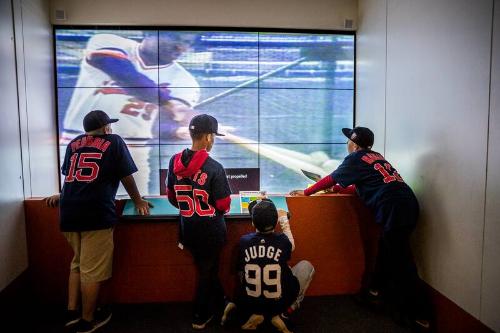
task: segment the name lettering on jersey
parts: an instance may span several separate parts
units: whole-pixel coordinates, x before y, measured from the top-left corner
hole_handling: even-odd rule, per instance
[[[81,138],[72,142],[71,145],[71,149],[73,153],[77,150],[86,147],[90,147],[95,148],[101,151],[101,152],[105,152],[111,144],[111,142],[101,138],[90,136],[85,136]]]
[[[200,185],[203,186],[206,182],[208,176],[207,175],[204,171],[202,174],[201,170],[198,170],[194,175],[192,178],[192,180],[196,182]]]
[[[273,246],[268,246],[266,250],[266,246],[262,245],[257,246],[255,245],[245,249],[245,262],[249,262],[251,259],[262,258],[266,258],[271,259],[277,262],[279,262],[279,261],[280,256],[282,252],[281,248],[276,250]]]
[[[378,160],[384,160],[384,158],[381,154],[377,153],[368,153],[361,158],[365,163],[372,164]]]
[[[116,94],[129,95],[126,90],[120,87],[115,81],[110,80],[106,80],[102,82],[102,87],[95,90],[93,94],[95,95],[102,94],[106,95],[111,94]]]

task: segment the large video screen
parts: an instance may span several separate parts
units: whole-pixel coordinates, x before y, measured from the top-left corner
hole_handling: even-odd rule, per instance
[[[256,31],[194,31],[157,29],[126,29],[122,27],[96,29],[54,28],[56,60],[57,108],[61,162],[68,142],[83,131],[83,117],[91,110],[99,109],[120,120],[112,125],[113,132],[124,138],[139,170],[134,176],[141,194],[156,195],[162,194],[165,170],[172,155],[191,145],[186,126],[193,115],[206,113],[218,118],[220,131],[228,135],[216,139],[211,155],[227,169],[228,176],[243,183],[235,187],[246,190],[263,190],[269,193],[285,193],[293,189],[304,188],[313,181],[305,177],[302,169],[323,176],[332,172],[346,154],[345,138],[341,132],[341,127],[353,127],[354,118],[354,68],[355,43],[353,34],[335,33]]]

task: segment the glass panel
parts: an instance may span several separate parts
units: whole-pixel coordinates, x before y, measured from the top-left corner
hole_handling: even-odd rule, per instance
[[[159,58],[166,62],[177,59],[172,66],[161,67],[159,73],[161,83],[173,87],[205,87],[209,88],[220,87],[233,87],[244,84],[248,87],[256,87],[258,71],[258,34],[253,32],[181,31],[159,31],[160,49]]]
[[[264,88],[276,88],[353,89],[354,75],[354,36],[286,33],[259,33],[259,72],[260,78],[259,87]]]
[[[57,87],[147,87],[156,86],[158,82],[158,66],[157,62],[158,34],[157,30],[84,30],[58,29],[55,34],[56,42]],[[132,66],[126,70],[121,63],[117,62],[124,59],[129,60]],[[138,45],[144,41],[146,53],[141,57]],[[147,61],[146,55],[153,60]]]
[[[260,110],[260,143],[344,143],[345,139],[340,130],[344,127],[352,127],[353,121],[353,91],[347,90],[301,89],[261,89],[259,94]]]
[[[303,175],[302,170],[312,172],[324,176],[330,174],[341,162],[347,154],[346,144],[317,144],[313,145],[309,144],[282,144],[276,145],[260,144],[259,148],[260,152],[260,164],[261,190],[265,190],[269,193],[287,193],[293,189],[303,189],[314,182]]]
[[[152,94],[154,102],[144,102],[137,97],[125,94],[121,91],[109,90],[105,88],[58,88],[58,116],[60,137],[64,136],[71,138],[78,134],[83,132],[83,120],[86,114],[92,110],[102,110],[106,112],[110,118],[116,118],[120,120],[112,125],[113,133],[120,135],[127,143],[158,144],[158,103],[157,90]],[[136,88],[137,95],[143,94],[143,90],[150,90],[153,88]]]
[[[165,106],[160,109],[165,112],[160,112],[160,142],[163,144],[178,144],[183,143],[187,145],[191,143],[187,129],[190,120],[196,113],[206,113],[215,117],[218,121],[221,134],[228,133],[234,134],[230,137],[225,138],[227,142],[238,142],[255,143],[258,139],[258,89],[244,88],[232,94],[218,98],[212,99],[212,102],[199,104],[194,106],[194,110],[181,103],[171,103],[170,107]],[[224,88],[202,88],[201,101],[207,101],[216,96],[221,92],[226,91]],[[180,95],[188,96],[196,94],[196,89],[190,88],[175,88]]]

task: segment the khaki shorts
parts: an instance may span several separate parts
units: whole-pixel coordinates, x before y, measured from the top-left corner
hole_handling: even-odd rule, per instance
[[[74,252],[74,256],[71,263],[70,268],[72,272],[79,272],[81,281],[85,283],[105,281],[110,278],[112,274],[113,248],[113,228],[109,229],[79,232],[63,232],[63,234],[68,241]]]

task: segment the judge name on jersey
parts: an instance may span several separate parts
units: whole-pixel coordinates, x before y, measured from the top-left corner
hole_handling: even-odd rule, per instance
[[[281,256],[282,251],[281,249],[277,249],[273,246],[257,245],[259,246],[255,245],[245,249],[245,262],[248,262],[253,259],[262,258],[266,258],[271,259],[277,262],[279,262],[280,254]]]

